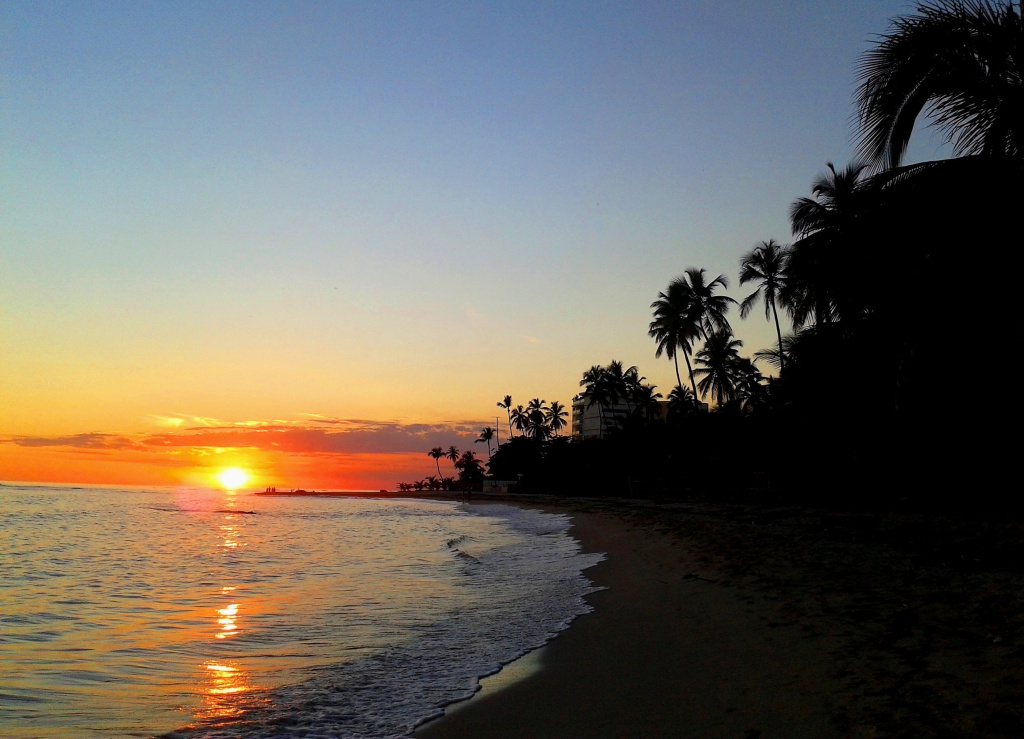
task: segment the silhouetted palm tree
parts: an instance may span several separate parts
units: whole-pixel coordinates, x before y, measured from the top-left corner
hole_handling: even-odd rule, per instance
[[[683,350],[691,382],[691,388],[695,395],[697,390],[689,360],[689,353],[693,342],[702,336],[706,340],[716,330],[731,330],[726,315],[730,306],[737,302],[730,297],[714,294],[718,288],[728,288],[728,282],[723,274],[708,282],[706,278],[704,269],[688,268],[683,275],[672,281],[665,293],[659,293],[659,299],[652,303],[655,320],[649,325],[649,334],[660,343],[655,356],[660,356],[662,350],[667,350],[667,343],[672,335],[676,340],[675,347]]]
[[[506,409],[508,417],[510,439],[514,435],[512,431],[512,421],[511,417],[512,397],[511,395],[506,395],[503,399],[497,403],[497,407]]]
[[[766,321],[774,319],[780,348],[782,344],[782,336],[778,315],[777,304],[781,297],[785,281],[785,271],[789,248],[773,240],[763,241],[751,251],[742,256],[740,262],[740,285],[750,282],[756,283],[757,289],[743,300],[740,306],[741,319],[747,317],[759,299],[764,300]],[[784,354],[780,353],[780,370],[784,368]]]
[[[466,451],[458,459],[454,465],[460,472],[460,479],[472,481],[483,477],[483,463],[470,451]]]
[[[559,435],[560,430],[566,426],[565,418],[568,414],[563,405],[558,401],[553,401],[548,410],[545,419],[547,424],[556,437]]]
[[[750,358],[744,357],[737,357],[733,365],[731,373],[733,380],[736,400],[740,406],[740,410],[745,413],[752,413],[767,400],[767,390],[764,384],[765,378]]]
[[[529,425],[529,413],[521,404],[512,410],[510,415],[511,421],[515,429],[519,431],[520,435],[524,435],[528,429]]]
[[[442,477],[439,468],[439,459],[445,456],[445,453],[442,447],[436,447],[432,449],[426,454],[435,460],[435,464],[437,468],[438,477]]]
[[[656,385],[640,384],[631,391],[634,407],[633,412],[637,415],[650,419],[660,417],[661,413],[661,404],[662,394],[656,391]]]
[[[797,329],[810,322],[825,327],[843,317],[851,318],[860,310],[864,296],[864,280],[858,264],[855,239],[858,225],[873,194],[869,185],[862,177],[866,165],[856,162],[838,172],[830,161],[827,172],[819,176],[812,185],[813,198],[801,197],[790,207],[790,218],[793,232],[798,238],[791,246],[786,265],[785,281],[781,295]]]
[[[492,427],[484,427],[482,430],[478,438],[474,443],[486,443],[488,450],[488,456],[491,457],[491,441],[494,437],[495,431]]]
[[[717,288],[728,289],[728,280],[723,274],[709,282],[705,279],[705,269],[688,268],[681,279],[688,282],[691,298],[690,317],[706,340],[715,331],[732,330],[726,316],[730,306],[736,304],[735,300],[727,296],[715,295]]]
[[[722,330],[711,335],[696,356],[696,362],[701,366],[694,371],[704,377],[697,386],[704,395],[710,394],[719,405],[735,398],[735,383],[733,374],[736,363],[739,358],[738,349],[743,342],[734,338],[730,331]]]
[[[781,370],[783,354],[788,358],[791,364],[793,360],[793,352],[792,350],[795,339],[793,335],[788,335],[782,338],[781,347],[778,344],[774,347],[757,351],[753,357],[753,362],[764,361],[774,368]]]
[[[549,435],[550,431],[545,422],[545,412],[538,407],[527,411],[528,425],[527,430],[529,435],[536,439],[544,439]]]
[[[689,354],[692,344],[691,326],[687,318],[690,302],[690,295],[684,284],[678,281],[673,281],[666,291],[658,294],[658,299],[651,304],[654,314],[654,319],[649,326],[649,334],[657,343],[655,357],[660,358],[663,353],[673,361],[677,378],[677,387],[683,387],[679,372],[678,359],[678,350],[682,349],[687,367],[692,390],[695,396],[696,388],[689,359]]]
[[[668,397],[668,408],[670,416],[685,416],[694,414],[697,410],[696,397],[689,387],[681,386],[676,386],[670,393]]]
[[[918,4],[913,14],[893,19],[889,29],[872,49],[862,56],[858,67],[861,84],[856,92],[860,130],[859,153],[876,166],[894,168],[900,165],[917,120],[926,109],[957,155],[1024,156],[1024,24],[1021,9],[1010,2],[991,2],[987,0],[940,0]]]
[[[445,455],[454,465],[460,458],[460,453],[457,447],[453,445],[450,445]]]
[[[599,435],[603,436],[603,430],[604,408],[609,401],[608,394],[608,384],[605,378],[606,369],[599,365],[594,365],[584,373],[579,385],[584,388],[583,395],[587,402],[588,408],[597,403],[599,411]]]

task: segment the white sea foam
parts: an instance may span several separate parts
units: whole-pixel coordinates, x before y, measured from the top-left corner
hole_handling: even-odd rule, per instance
[[[271,705],[246,717],[243,721],[218,728],[199,728],[195,733],[204,737],[272,737],[292,735],[354,739],[407,736],[419,724],[442,715],[444,705],[471,697],[479,688],[479,678],[496,673],[502,666],[545,644],[579,615],[592,610],[583,597],[596,590],[582,572],[603,559],[602,554],[581,554],[578,542],[568,536],[569,517],[503,505],[475,505],[461,509],[471,515],[493,519],[517,534],[516,540],[496,547],[464,534],[445,542],[464,564],[457,576],[460,587],[475,590],[475,597],[450,611],[443,620],[425,627],[410,641],[392,646],[362,660],[320,667],[313,678],[275,691]]]

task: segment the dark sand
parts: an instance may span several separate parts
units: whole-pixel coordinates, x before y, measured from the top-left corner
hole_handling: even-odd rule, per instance
[[[1024,725],[1024,559],[1020,524],[973,523],[891,514],[841,514],[793,508],[710,505],[589,503],[542,507],[569,512],[585,550],[608,552],[608,559],[587,574],[606,590],[587,597],[596,610],[582,617],[546,647],[484,682],[484,690],[415,733],[423,739],[450,737],[912,737],[1021,736]]]

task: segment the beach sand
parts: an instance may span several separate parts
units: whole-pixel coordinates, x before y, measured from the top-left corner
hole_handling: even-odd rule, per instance
[[[607,560],[586,572],[596,584],[608,588],[587,598],[594,607],[548,645],[488,679],[476,697],[450,707],[445,716],[418,729],[416,737],[733,737],[1020,736],[1024,723],[1024,581],[1020,526],[944,520],[894,514],[844,514],[796,508],[739,505],[585,502],[559,505],[548,502],[544,509],[569,513],[585,550],[607,552]]]

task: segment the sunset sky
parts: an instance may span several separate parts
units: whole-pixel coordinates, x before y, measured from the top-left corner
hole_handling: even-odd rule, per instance
[[[850,160],[856,58],[908,3],[895,1],[627,3],[368,2],[316,3],[4,2],[0,15],[0,480],[144,484],[208,484],[225,465],[249,470],[252,485],[377,489],[433,473],[432,445],[470,447],[481,426],[494,424],[502,395],[569,402],[585,369],[615,359],[634,365],[666,395],[675,381],[670,362],[653,358],[649,305],[672,278],[691,265],[727,275],[734,298],[747,294],[736,282],[738,257],[763,239],[789,240],[787,209],[828,163]],[[747,355],[774,343],[774,330],[758,312],[744,322],[730,316]],[[915,137],[910,160],[937,158],[943,151],[928,135]]]

